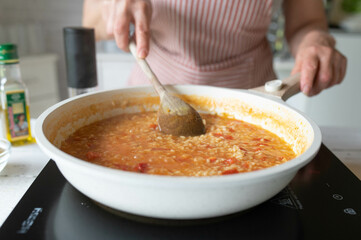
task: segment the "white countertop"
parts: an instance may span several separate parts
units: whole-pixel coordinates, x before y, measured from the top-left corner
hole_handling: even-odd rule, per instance
[[[7,165],[0,174],[0,227],[32,183],[49,160],[49,159],[40,149],[36,144],[35,144],[12,148],[12,152]],[[322,129],[323,137],[323,141],[335,154],[337,156],[350,168],[359,179],[361,179],[361,129],[350,129],[325,127],[320,129]]]
[[[11,212],[29,187],[49,160],[49,159],[40,149],[37,144],[28,145],[19,147],[12,147],[12,151],[9,159],[7,164],[3,170],[0,174],[0,227]]]

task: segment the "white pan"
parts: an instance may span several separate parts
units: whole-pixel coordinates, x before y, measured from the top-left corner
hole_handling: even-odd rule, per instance
[[[189,85],[183,86],[167,86],[168,89],[181,95],[198,110],[202,112],[225,113],[238,119],[258,125],[278,135],[291,145],[297,154],[296,158],[280,165],[257,171],[223,176],[201,177],[184,177],[149,175],[112,169],[87,162],[69,155],[59,149],[61,142],[77,129],[87,124],[125,112],[136,112],[157,109],[157,98],[151,87],[137,87],[98,92],[79,96],[65,100],[49,108],[38,118],[35,128],[35,133],[38,145],[49,157],[53,159],[66,179],[77,189],[90,198],[108,207],[134,214],[150,217],[172,219],[196,219],[213,217],[230,214],[253,207],[269,199],[283,189],[292,179],[300,168],[312,160],[317,153],[321,144],[321,132],[317,125],[305,115],[284,103],[284,99],[299,91],[297,77],[288,79],[282,90],[275,93],[283,98],[257,93],[251,90],[238,90],[204,86]],[[139,98],[148,98],[148,104],[139,106]]]

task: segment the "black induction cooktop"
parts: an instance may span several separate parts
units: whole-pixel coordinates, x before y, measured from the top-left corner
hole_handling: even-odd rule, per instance
[[[86,240],[99,239],[265,239],[361,239],[361,182],[322,144],[320,151],[313,161],[301,170],[286,188],[267,202],[246,211],[226,216],[208,219],[179,221],[147,218],[126,213],[114,211],[96,203],[79,192],[68,183],[59,171],[54,161],[50,160],[44,169],[31,186],[0,229],[0,239],[33,239],[40,240],[45,239]]]

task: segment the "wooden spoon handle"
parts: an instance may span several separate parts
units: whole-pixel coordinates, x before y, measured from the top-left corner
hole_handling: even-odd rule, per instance
[[[266,86],[263,86],[251,89],[253,91],[255,91],[281,98],[284,101],[300,92],[300,73],[296,73],[286,78],[281,81],[280,89],[273,91],[267,91],[267,90]],[[268,82],[265,84],[269,83],[271,84],[273,83],[277,84],[279,80],[276,80]]]
[[[131,53],[134,57],[142,70],[146,75],[151,82],[155,90],[156,90],[160,97],[161,98],[166,94],[166,90],[162,84],[160,82],[150,67],[145,59],[142,59],[137,56],[136,47],[136,45],[133,38],[131,38],[129,44],[129,48]]]

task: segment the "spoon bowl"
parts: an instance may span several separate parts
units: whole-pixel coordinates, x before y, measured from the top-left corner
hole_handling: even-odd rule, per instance
[[[129,45],[130,51],[143,71],[151,82],[154,88],[160,97],[160,105],[158,113],[158,125],[161,132],[172,135],[177,136],[194,136],[201,135],[205,133],[205,127],[202,119],[198,112],[190,105],[178,97],[170,94],[164,87],[160,82],[150,67],[145,59],[138,58],[136,51],[136,45],[133,38],[131,39]]]
[[[177,136],[194,136],[201,135],[205,133],[205,127],[202,119],[198,112],[192,107],[190,105],[179,98],[174,96],[165,95],[162,100],[158,113],[158,124],[161,132]]]

